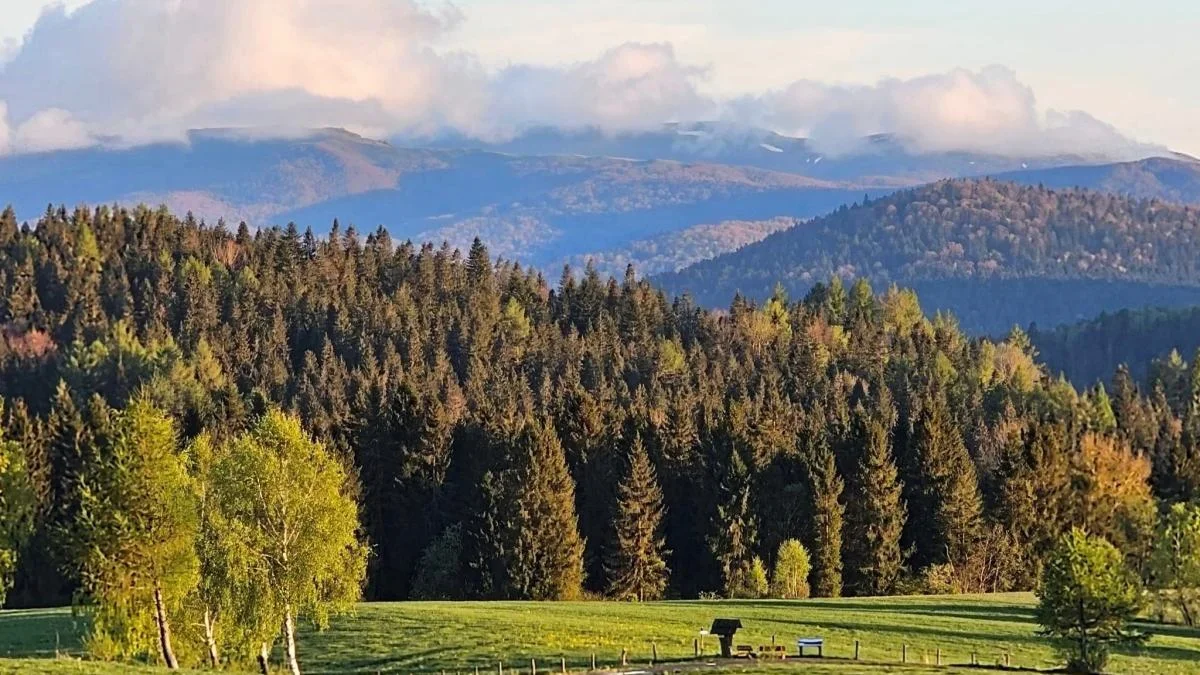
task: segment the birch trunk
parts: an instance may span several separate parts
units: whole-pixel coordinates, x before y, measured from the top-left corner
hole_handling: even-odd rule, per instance
[[[263,643],[261,646],[258,661],[261,675],[270,675],[269,658],[269,647],[267,643]]]
[[[179,670],[179,665],[172,648],[170,630],[160,586],[156,583],[154,590],[156,620],[160,641],[161,654],[168,668],[172,670]]]
[[[220,668],[220,662],[219,655],[214,633],[214,624],[211,612],[206,606],[203,618],[204,622],[205,638],[210,665],[214,670]]]
[[[286,657],[291,675],[302,675],[298,663],[296,650],[294,621],[290,605],[285,605],[284,633],[286,650]]]

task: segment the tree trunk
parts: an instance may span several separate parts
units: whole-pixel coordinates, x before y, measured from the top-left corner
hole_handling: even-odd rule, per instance
[[[160,641],[161,655],[168,668],[172,670],[179,670],[179,665],[172,648],[170,630],[160,586],[156,582],[154,590],[154,595],[156,618]]]
[[[267,643],[263,643],[260,648],[260,652],[257,658],[259,664],[261,675],[270,675],[269,658],[270,654],[270,650]]]
[[[284,632],[287,663],[289,669],[292,675],[302,675],[298,663],[296,650],[294,621],[291,610],[290,605],[285,605]]]
[[[204,622],[205,638],[210,665],[214,670],[220,668],[220,661],[214,633],[214,624],[210,609],[206,607],[203,616]]]

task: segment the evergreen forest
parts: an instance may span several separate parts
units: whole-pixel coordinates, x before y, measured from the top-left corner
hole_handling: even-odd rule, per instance
[[[9,606],[62,605],[87,594],[96,581],[77,572],[90,550],[77,533],[101,487],[120,471],[189,480],[166,447],[175,433],[193,471],[204,471],[205,447],[232,448],[211,471],[227,474],[221,499],[244,504],[238,485],[274,480],[254,448],[269,447],[314,465],[310,491],[331,475],[357,505],[359,536],[343,546],[366,545],[365,594],[368,599],[511,599],[748,597],[767,592],[766,569],[780,569],[772,587],[821,596],[1029,590],[1055,541],[1077,526],[1112,542],[1135,570],[1147,569],[1160,512],[1200,496],[1200,362],[1168,358],[1142,380],[1121,367],[1105,386],[1078,389],[1040,364],[1031,339],[1017,328],[1004,340],[971,338],[946,313],[927,318],[914,291],[833,277],[794,299],[780,290],[760,304],[735,296],[725,311],[705,310],[687,296],[671,297],[630,270],[621,278],[603,278],[595,269],[565,270],[557,280],[492,256],[479,240],[465,252],[334,227],[326,238],[289,228],[231,230],[158,209],[49,209],[37,223],[19,224],[10,210],[0,217],[0,390],[5,454],[29,474],[29,531],[12,568]],[[133,491],[120,497],[170,514],[177,504]],[[1171,276],[1189,274],[1197,258],[1180,245]],[[1198,217],[1195,210],[1158,209],[1161,226]],[[140,451],[130,437],[162,441]],[[301,436],[330,451],[325,461]]]

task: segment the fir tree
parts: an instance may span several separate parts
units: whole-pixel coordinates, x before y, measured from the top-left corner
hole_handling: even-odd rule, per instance
[[[901,537],[907,516],[907,509],[902,497],[903,486],[898,477],[898,470],[892,458],[891,440],[884,423],[877,418],[867,418],[859,419],[859,437],[862,444],[862,454],[847,502],[847,564],[852,586],[856,594],[868,596],[888,595],[894,591],[902,569]]]
[[[810,478],[813,519],[813,554],[812,589],[815,597],[840,597],[843,583],[842,540],[843,517],[845,508],[840,501],[845,484],[837,472],[836,461],[832,452],[827,447],[818,451],[810,461]]]
[[[664,559],[669,554],[661,531],[664,514],[663,496],[652,465],[639,435],[634,441],[629,457],[629,467],[620,486],[613,543],[609,558],[608,571],[610,581],[609,594],[618,599],[643,601],[660,599],[664,594],[669,577],[669,570]]]
[[[522,433],[516,449],[513,477],[516,483],[518,514],[513,523],[516,545],[514,564],[510,568],[513,596],[534,600],[568,600],[577,598],[582,594],[584,541],[580,538],[575,510],[575,486],[568,469],[561,443],[551,427],[531,422],[529,427]]]
[[[965,559],[979,533],[982,505],[975,467],[964,444],[962,434],[955,425],[943,397],[935,395],[921,415],[916,428],[915,451],[918,473],[914,496],[908,503],[914,508],[910,524],[916,533],[917,561],[923,565],[950,562],[960,562]]]

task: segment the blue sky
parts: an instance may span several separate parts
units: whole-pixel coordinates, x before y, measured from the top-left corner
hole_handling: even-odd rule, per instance
[[[1200,155],[1200,88],[1197,84],[1200,60],[1200,3],[1193,0],[1091,0],[1087,2],[1059,0],[955,1],[936,0],[811,2],[804,0],[461,0],[455,3],[462,20],[436,38],[435,50],[468,52],[493,71],[514,64],[550,66],[584,62],[623,42],[670,43],[679,62],[704,69],[697,87],[707,95],[730,97],[781,88],[799,79],[842,84],[872,84],[884,78],[910,78],[962,68],[976,70],[995,64],[1007,67],[1034,92],[1041,109],[1083,110],[1136,138]],[[0,39],[19,41],[45,4],[45,0],[3,0],[0,4]],[[167,0],[95,0],[99,2],[159,3]]]

